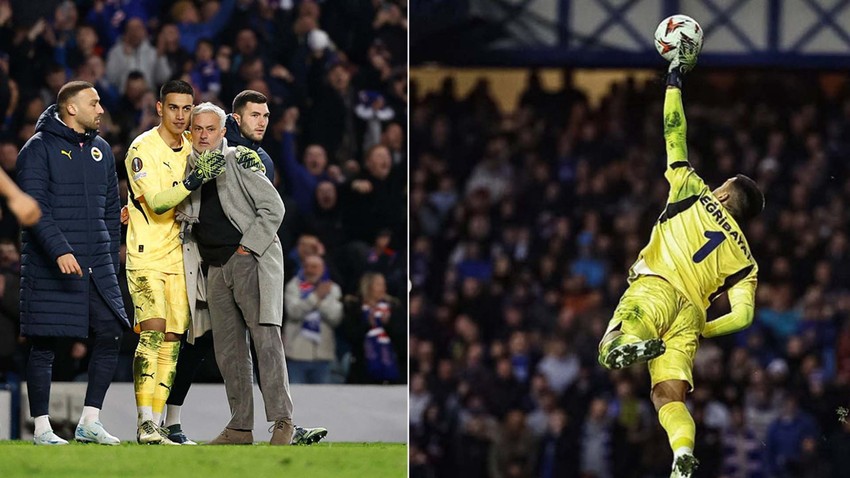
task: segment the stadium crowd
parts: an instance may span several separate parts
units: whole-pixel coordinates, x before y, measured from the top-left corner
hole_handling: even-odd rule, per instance
[[[545,91],[534,72],[515,111],[501,112],[483,78],[466,97],[460,97],[450,76],[438,92],[414,97],[411,136],[410,456],[412,477],[667,477],[672,457],[665,434],[653,416],[645,365],[610,373],[597,363],[597,344],[626,285],[628,271],[665,204],[668,187],[663,175],[665,154],[662,128],[663,80],[640,83],[631,78],[614,84],[597,105],[572,85],[570,70],[564,70],[561,90]],[[695,391],[687,397],[697,425],[695,454],[702,463],[695,476],[737,478],[846,476],[850,466],[850,424],[843,424],[836,410],[850,405],[850,247],[847,234],[850,177],[846,160],[850,151],[850,86],[845,75],[733,71],[715,72],[698,69],[686,79],[683,96],[688,124],[689,161],[712,188],[739,172],[754,178],[766,194],[766,212],[745,229],[760,270],[754,325],[739,334],[701,342],[695,365]],[[709,321],[729,309],[724,296],[709,309]]]
[[[189,1],[95,0],[28,2],[0,1],[0,166],[14,179],[18,151],[32,135],[39,115],[56,100],[58,89],[69,80],[85,80],[95,85],[106,111],[99,132],[112,146],[116,158],[122,203],[127,205],[127,173],[122,163],[131,140],[159,123],[155,105],[162,82],[181,78],[194,86],[197,102],[210,101],[229,112],[233,98],[245,89],[260,91],[269,99],[270,125],[261,145],[274,160],[275,184],[287,208],[279,234],[286,257],[284,285],[296,301],[306,302],[313,293],[324,306],[287,304],[286,316],[299,324],[305,313],[331,311],[332,318],[322,323],[322,353],[311,356],[311,348],[292,346],[296,360],[328,361],[332,373],[303,380],[361,383],[402,383],[406,381],[406,288],[405,279],[407,139],[406,1],[387,0],[324,1],[318,0],[207,0]],[[24,378],[28,341],[19,337],[20,229],[4,202],[0,229],[0,382]],[[54,380],[85,381],[90,350],[86,340],[67,339],[64,356],[56,358]],[[125,334],[116,380],[131,381],[133,353],[139,336],[129,331]],[[221,381],[214,359],[207,360],[196,381]],[[133,311],[123,269],[118,275],[128,313]],[[387,339],[377,343],[368,332],[383,323]]]

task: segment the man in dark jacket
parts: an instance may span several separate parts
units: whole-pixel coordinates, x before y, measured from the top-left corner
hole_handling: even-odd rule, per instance
[[[60,337],[88,337],[90,329],[95,337],[89,369],[89,380],[82,416],[74,434],[77,441],[117,445],[119,440],[105,431],[99,420],[99,412],[116,367],[122,331],[129,327],[117,278],[120,239],[119,200],[115,162],[110,145],[96,134],[103,111],[98,94],[90,82],[74,81],[63,86],[58,94],[57,104],[50,106],[39,118],[35,134],[20,151],[18,162],[20,188],[37,200],[43,215],[37,225],[24,230],[22,238],[21,296],[21,332],[32,344],[27,370],[30,412],[35,421],[34,444],[39,445],[59,445],[68,443],[53,433],[48,417],[48,409],[52,367]]]
[[[244,146],[257,152],[265,168],[265,175],[274,183],[274,161],[260,145],[269,124],[270,116],[267,97],[258,91],[250,90],[244,90],[235,97],[232,104],[232,114],[227,116],[226,125],[226,139],[231,147]]]

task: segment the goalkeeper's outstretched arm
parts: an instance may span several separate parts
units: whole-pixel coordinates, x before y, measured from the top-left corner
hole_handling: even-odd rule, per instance
[[[702,335],[707,338],[735,333],[750,326],[754,317],[755,292],[756,284],[755,280],[748,280],[742,282],[731,288],[728,292],[728,296],[731,307],[731,312],[712,321],[707,322],[703,330]]]
[[[680,168],[687,168],[690,166],[687,159],[687,146],[686,139],[687,125],[682,102],[681,89],[675,86],[668,86],[666,90],[663,114],[664,114],[664,136],[666,148],[667,160],[667,173]]]

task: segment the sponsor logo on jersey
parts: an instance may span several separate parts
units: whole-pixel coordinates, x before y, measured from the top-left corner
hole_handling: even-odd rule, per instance
[[[71,151],[60,150],[62,155],[63,155],[67,156],[70,161],[72,159],[71,152]]]

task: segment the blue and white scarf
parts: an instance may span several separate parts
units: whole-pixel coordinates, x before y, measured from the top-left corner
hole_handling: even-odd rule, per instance
[[[317,307],[306,314],[300,331],[300,335],[318,345],[321,341],[321,314]],[[315,290],[317,285],[306,280],[303,269],[298,271],[297,276],[300,280],[299,287],[300,298],[303,300],[307,299]],[[326,270],[320,281],[330,278]]]
[[[399,378],[398,361],[389,336],[383,326],[390,319],[391,311],[389,303],[385,300],[381,300],[373,308],[363,303],[362,308],[362,316],[364,321],[369,324],[370,328],[364,339],[364,354],[368,376],[377,381],[395,381]]]

